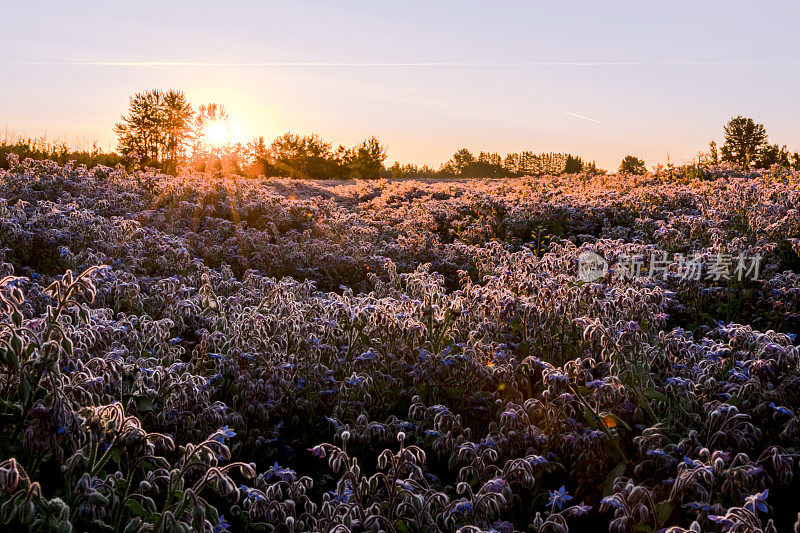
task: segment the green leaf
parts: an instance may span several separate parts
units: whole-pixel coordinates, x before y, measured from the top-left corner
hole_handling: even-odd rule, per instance
[[[653,389],[646,389],[643,394],[646,398],[659,401],[667,402],[668,398],[662,393]]]
[[[16,351],[12,350],[10,351],[6,351],[5,356],[6,354],[6,361],[10,369],[15,373],[19,370],[19,359]]]
[[[23,373],[19,386],[19,394],[22,399],[24,404],[28,404],[32,393],[32,386],[28,378],[27,373]]]
[[[95,519],[90,522],[91,526],[90,531],[95,532],[101,532],[114,533],[114,528],[110,525],[106,524],[99,519]]]
[[[610,471],[605,480],[603,486],[603,496],[609,496],[614,492],[613,487],[615,480],[623,475],[626,469],[627,465],[627,461],[621,461],[615,468]]]
[[[527,358],[530,354],[530,345],[528,342],[524,342],[519,345],[519,346],[521,353]]]
[[[17,328],[21,328],[23,319],[23,316],[18,309],[14,309],[14,310],[12,314],[12,321],[15,327]]]
[[[463,396],[463,392],[462,388],[458,387],[447,387],[445,390],[446,395],[450,398],[455,399],[460,398]]]
[[[583,415],[585,419],[592,427],[596,428],[598,427],[598,423],[596,418],[592,412],[588,408],[584,408]]]
[[[73,353],[74,347],[72,341],[68,337],[64,337],[62,340],[61,345],[65,352],[66,353],[71,356]]]
[[[152,513],[146,510],[137,500],[133,499],[128,499],[126,502],[126,506],[132,513],[136,515],[141,516],[149,520],[153,520],[158,518],[157,513]]]
[[[109,502],[108,498],[99,492],[94,491],[89,496],[89,500],[92,504],[104,507],[108,506]]]
[[[137,517],[130,521],[126,526],[123,533],[137,533],[141,531],[142,521],[141,519]]]
[[[16,510],[14,505],[14,501],[9,499],[3,503],[0,507],[0,520],[4,524],[8,524],[12,519]]]
[[[154,406],[151,399],[145,396],[137,396],[136,401],[137,409],[141,412],[149,412],[154,410]]]
[[[15,334],[15,335],[12,336],[11,341],[10,343],[14,352],[18,354],[21,354],[23,349],[23,343],[21,338]]]
[[[662,525],[666,525],[669,521],[675,507],[673,503],[667,500],[660,502],[655,506],[656,514],[657,526]]]

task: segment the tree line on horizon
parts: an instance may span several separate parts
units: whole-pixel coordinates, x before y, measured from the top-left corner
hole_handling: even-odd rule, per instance
[[[175,173],[182,167],[199,171],[292,177],[297,178],[338,179],[360,176],[377,179],[384,170],[385,149],[374,135],[353,148],[339,145],[336,149],[317,135],[301,136],[289,132],[277,138],[268,146],[262,136],[245,143],[219,139],[212,143],[207,140],[207,125],[213,124],[224,130],[230,123],[230,118],[223,105],[214,103],[204,104],[194,111],[182,91],[152,90],[136,94],[131,97],[128,111],[114,127],[118,140],[118,150],[132,168],[157,167],[168,173]]]
[[[249,142],[215,146],[204,142],[204,128],[209,122],[230,120],[224,107],[217,104],[204,104],[195,113],[182,92],[153,90],[131,96],[128,112],[114,128],[118,138],[118,151],[135,167],[156,167],[174,173],[180,165],[202,171],[222,171],[254,176],[261,175],[321,179],[429,177],[494,178],[584,172],[601,173],[594,163],[584,164],[580,157],[564,153],[534,153],[530,151],[508,154],[503,158],[499,154],[482,152],[476,158],[467,148],[462,148],[437,170],[408,164],[401,166],[398,161],[388,169],[384,165],[387,150],[374,135],[353,147],[335,147],[315,134],[304,136],[289,132],[280,136],[268,145],[262,136]]]
[[[524,151],[504,155],[482,151],[476,156],[467,148],[458,149],[439,169],[396,162],[386,168],[386,147],[373,135],[354,147],[334,146],[316,134],[302,135],[287,132],[268,144],[262,136],[247,142],[208,143],[206,137],[208,124],[230,125],[230,118],[224,106],[217,103],[202,104],[195,110],[182,91],[155,89],[136,93],[130,98],[128,110],[113,127],[117,140],[117,152],[105,153],[95,145],[88,151],[71,150],[65,143],[49,143],[44,139],[20,138],[0,141],[0,168],[7,167],[6,155],[13,152],[23,158],[50,159],[62,164],[74,159],[78,164],[114,166],[120,164],[129,170],[155,168],[166,173],[176,173],[183,169],[255,177],[263,175],[307,179],[446,178],[502,178],[570,173],[605,174],[593,161],[585,163],[580,156],[565,153]],[[743,168],[768,168],[774,165],[800,170],[800,153],[789,151],[785,145],[769,144],[765,126],[747,117],[735,116],[724,127],[724,143],[720,148],[712,139],[707,152],[700,152],[694,161],[686,166],[696,170],[722,163],[736,164]],[[643,174],[647,172],[645,161],[634,155],[627,155],[621,162],[618,173]]]

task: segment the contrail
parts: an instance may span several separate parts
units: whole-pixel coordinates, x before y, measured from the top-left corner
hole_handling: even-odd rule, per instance
[[[601,124],[606,124],[605,122],[589,117],[582,115],[570,112],[564,112],[568,115],[582,119],[590,121]]]
[[[421,62],[327,62],[323,61],[293,62],[274,61],[270,62],[209,62],[187,61],[120,61],[98,60],[60,60],[58,61],[18,61],[2,62],[6,64],[29,65],[77,66],[133,67],[138,68],[165,67],[600,67],[623,66],[742,66],[746,63],[714,62],[622,62],[612,61],[606,62],[574,61],[548,62],[544,61],[522,62],[461,62],[443,61]],[[763,63],[751,63],[755,65]]]

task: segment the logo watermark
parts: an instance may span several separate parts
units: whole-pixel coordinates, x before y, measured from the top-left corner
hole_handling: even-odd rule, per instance
[[[583,251],[578,258],[578,276],[581,281],[592,282],[604,277],[610,272],[614,280],[630,280],[640,278],[658,278],[666,280],[669,275],[673,274],[683,281],[704,279],[715,281],[735,279],[741,281],[746,279],[757,280],[760,272],[762,256],[742,254],[737,255],[720,253],[714,254],[705,254],[695,253],[691,255],[675,254],[671,257],[665,252],[658,254],[617,255],[612,263],[593,251]]]
[[[583,251],[578,258],[578,273],[580,281],[589,282],[593,282],[605,276],[609,269],[608,262],[601,256],[591,251]]]

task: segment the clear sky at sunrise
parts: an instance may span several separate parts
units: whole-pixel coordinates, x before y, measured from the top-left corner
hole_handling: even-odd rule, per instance
[[[115,144],[112,128],[133,92],[153,88],[182,88],[195,106],[208,101],[223,102],[246,136],[262,135],[269,140],[286,131],[317,133],[335,144],[353,144],[374,133],[388,146],[388,159],[437,166],[460,147],[504,153],[524,149],[573,152],[614,170],[624,154],[632,153],[654,162],[689,160],[713,138],[721,141],[723,124],[733,115],[747,115],[765,124],[771,141],[800,149],[800,69],[797,33],[800,4],[796,2],[453,2],[207,2],[194,0],[163,2],[4,2],[0,95],[0,131],[64,138],[69,142],[88,143],[97,139],[106,150]]]

